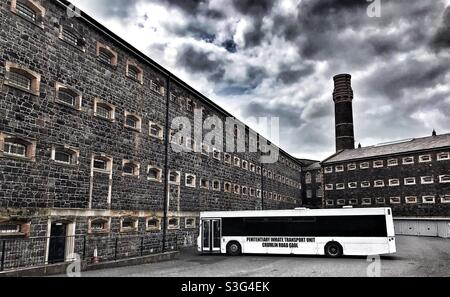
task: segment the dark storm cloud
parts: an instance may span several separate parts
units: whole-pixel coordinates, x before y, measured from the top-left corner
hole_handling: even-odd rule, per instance
[[[199,11],[201,7],[208,4],[210,0],[158,0],[158,2],[174,7],[178,8],[187,13],[191,14],[195,14]]]
[[[222,44],[222,45],[228,52],[232,53],[236,53],[237,51],[237,45],[233,39],[226,39]]]
[[[380,67],[362,83],[368,95],[373,94],[375,89],[377,95],[384,95],[385,97],[395,101],[401,100],[406,92],[435,86],[439,84],[446,84],[445,75],[450,72],[449,64],[450,66],[450,59],[443,60],[427,61],[425,62],[414,59],[410,59],[410,60],[398,62],[395,64],[388,64],[382,67]]]
[[[182,49],[178,55],[177,60],[179,65],[183,67],[192,72],[196,73],[200,72],[212,75],[222,68],[224,62],[221,60],[213,58],[210,53],[204,51],[193,47],[189,45]]]
[[[254,17],[260,18],[265,16],[269,14],[273,7],[275,3],[275,1],[271,0],[233,0],[232,2],[235,9],[242,14]]]
[[[304,122],[301,117],[302,110],[297,107],[284,104],[278,104],[270,105],[263,103],[254,101],[247,104],[244,108],[244,116],[253,117],[279,117],[281,126],[287,128],[297,128],[301,126]]]
[[[450,6],[446,8],[443,18],[442,26],[440,26],[436,34],[433,38],[432,42],[432,46],[439,49],[446,48],[450,48]]]
[[[302,79],[300,78],[306,77],[310,75],[314,72],[314,67],[310,65],[306,64],[301,66],[301,68],[295,67],[291,65],[282,65],[279,70],[277,77],[277,80],[280,81],[286,85],[290,85],[296,83],[297,83]]]
[[[195,39],[204,41],[210,43],[214,42],[216,35],[213,29],[207,26],[204,26],[204,24],[194,21],[193,21],[182,27],[178,26],[179,27],[167,27],[170,31],[180,36],[189,36],[194,38]]]
[[[313,0],[291,1],[296,7],[289,12],[279,8],[280,0],[235,0],[223,1],[201,0],[133,0],[129,1],[113,0],[86,1],[104,19],[114,18],[124,23],[133,22],[145,12],[136,12],[136,4],[145,2],[162,5],[169,11],[178,10],[180,19],[176,22],[168,20],[161,23],[168,40],[152,41],[148,51],[164,62],[168,43],[176,47],[178,54],[174,68],[186,70],[187,76],[200,78],[208,84],[199,86],[211,89],[225,101],[230,100],[242,106],[243,116],[280,116],[282,135],[281,145],[293,153],[307,152],[319,159],[334,149],[334,105],[331,97],[333,75],[343,72],[353,74],[355,121],[356,134],[363,145],[370,145],[379,138],[385,141],[430,134],[429,121],[442,121],[441,130],[450,119],[449,92],[441,86],[448,86],[450,60],[447,55],[450,45],[450,9],[443,0],[381,0],[381,18],[369,18],[366,9],[371,3],[364,0]],[[283,99],[278,99],[274,89],[283,88]],[[290,96],[293,101],[292,105],[284,102]],[[227,6],[219,9],[216,3],[222,3]],[[147,20],[142,19],[143,31]],[[171,43],[171,37],[178,42]],[[152,11],[148,11],[150,20]],[[259,98],[252,101],[247,98]]]
[[[266,36],[267,34],[263,27],[263,18],[269,15],[273,8],[276,1],[270,0],[233,0],[233,5],[237,12],[241,13],[242,15],[250,17],[252,20],[252,25],[244,33],[245,47],[252,47],[259,46]]]

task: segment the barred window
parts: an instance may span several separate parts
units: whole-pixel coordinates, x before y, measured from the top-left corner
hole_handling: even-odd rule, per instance
[[[77,152],[73,150],[64,148],[62,147],[57,147],[53,149],[53,160],[59,163],[68,164],[73,164],[77,163]]]
[[[95,115],[101,118],[109,120],[114,120],[114,107],[113,107],[108,104],[101,102],[96,101],[95,104]]]
[[[69,105],[75,105],[75,97],[72,92],[67,91],[69,90],[64,89],[60,89],[58,92],[58,100]]]
[[[195,187],[196,185],[196,176],[192,174],[186,174],[185,186],[186,185],[188,187]]]
[[[124,161],[123,163],[122,170],[124,174],[124,175],[139,176],[139,164],[129,161]]]
[[[98,232],[107,231],[109,228],[109,223],[107,220],[101,219],[98,219],[90,221],[90,231],[93,232]]]
[[[168,225],[169,229],[178,229],[179,227],[179,219],[177,218],[170,218],[168,221]]]
[[[196,222],[195,218],[186,218],[185,221],[185,227],[188,228],[195,228]]]
[[[99,52],[98,56],[99,60],[109,65],[112,65],[112,57],[111,53],[107,51],[104,49],[100,49]]]
[[[151,230],[159,230],[160,228],[160,220],[156,218],[152,218],[148,219],[146,224],[146,228],[148,231]]]
[[[137,130],[140,132],[141,128],[141,119],[139,116],[126,112],[125,113],[125,126],[132,129]]]
[[[393,204],[400,204],[401,202],[401,198],[399,197],[394,197],[390,198],[390,203]]]
[[[4,153],[6,154],[15,156],[26,157],[27,153],[27,147],[26,145],[22,143],[16,142],[13,140],[6,140],[4,144]]]
[[[9,83],[20,88],[22,88],[27,90],[31,90],[31,88],[32,80],[28,77],[24,75],[13,70],[10,71],[8,79]]]
[[[128,76],[133,79],[138,80],[139,71],[138,70],[136,67],[129,65],[128,72]]]
[[[131,218],[124,218],[126,219],[122,219],[121,224],[121,232],[124,232],[137,231],[138,223],[139,222],[135,219]]]
[[[77,36],[71,32],[65,29],[63,29],[62,32],[62,39],[67,42],[75,46],[78,46],[79,41]]]
[[[151,122],[150,123],[150,133],[149,131],[150,136],[161,139],[163,138],[163,128],[159,125],[155,123]]]
[[[5,234],[20,233],[21,229],[21,225],[17,224],[0,224],[0,234]]]
[[[147,175],[149,180],[156,181],[161,181],[162,174],[162,170],[159,168],[153,166],[149,166]]]
[[[20,15],[33,22],[35,22],[37,18],[37,16],[36,12],[27,6],[26,4],[19,1],[16,1],[16,12]]]

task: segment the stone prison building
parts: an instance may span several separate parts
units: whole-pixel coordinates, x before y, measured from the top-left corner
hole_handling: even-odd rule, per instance
[[[52,263],[64,261],[74,253],[102,261],[165,251],[195,244],[198,228],[199,211],[226,210],[291,209],[301,205],[301,161],[280,150],[277,163],[260,163],[263,151],[249,152],[248,146],[267,147],[264,140],[246,126],[237,125],[227,130],[235,142],[244,141],[248,150],[237,153],[210,147],[193,137],[179,137],[176,130],[171,130],[171,122],[178,117],[188,117],[194,123],[194,111],[202,111],[203,120],[215,115],[225,122],[231,115],[84,13],[73,16],[66,1],[1,0],[0,16],[0,239],[18,239],[0,251],[7,266]],[[198,148],[196,153],[174,151],[176,147]]]

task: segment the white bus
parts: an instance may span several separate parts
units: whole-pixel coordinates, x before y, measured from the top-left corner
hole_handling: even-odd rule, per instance
[[[248,211],[224,212],[201,212],[200,217],[200,234],[197,240],[198,251],[202,253],[225,253],[234,256],[242,254],[286,254],[309,255],[326,255],[330,257],[339,257],[345,255],[378,255],[396,253],[396,248],[394,226],[391,208],[331,209],[312,210],[301,208],[292,210]]]

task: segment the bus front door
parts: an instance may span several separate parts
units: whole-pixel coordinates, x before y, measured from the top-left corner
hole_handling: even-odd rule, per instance
[[[221,219],[208,219],[203,221],[202,230],[202,251],[206,253],[220,253],[221,249]]]

